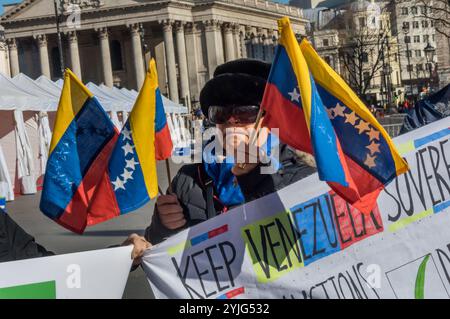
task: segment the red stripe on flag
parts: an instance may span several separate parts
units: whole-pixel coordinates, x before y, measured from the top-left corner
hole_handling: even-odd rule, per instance
[[[106,172],[102,178],[100,183],[97,188],[97,191],[92,200],[92,204],[89,208],[87,219],[87,225],[90,226],[97,224],[116,217],[120,216],[120,209],[118,205],[114,190],[113,190],[108,172]]]
[[[166,124],[160,131],[155,133],[155,148],[156,160],[164,160],[170,158],[172,154],[173,146],[169,129],[167,123]]]
[[[77,189],[71,201],[67,206],[64,213],[56,221],[64,227],[76,233],[82,234],[87,224],[88,206],[99,183],[107,167],[109,159],[118,137],[117,133],[104,147],[91,165]]]
[[[294,104],[285,98],[274,84],[268,83],[266,89],[263,100],[262,105],[266,112],[262,125],[271,128],[279,128],[279,137],[281,141],[299,150],[312,154],[312,149],[310,137],[304,114],[302,108]]]
[[[339,195],[350,203],[354,207],[368,215],[376,204],[377,197],[384,187],[384,185],[376,178],[361,166],[354,161],[348,156],[344,154],[347,165],[346,176],[348,173],[354,184],[353,188],[358,190],[359,198],[352,188],[346,187],[336,183],[328,183],[333,190]]]

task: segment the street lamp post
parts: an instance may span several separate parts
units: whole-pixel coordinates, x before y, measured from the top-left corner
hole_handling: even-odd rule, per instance
[[[409,32],[409,27],[408,29],[405,25],[403,28],[403,32],[405,35],[404,39],[406,46],[406,53],[408,65],[407,64],[407,69],[409,74],[410,88],[410,92],[411,96],[413,92],[412,80],[411,71],[410,65],[411,66],[410,62],[409,49],[409,41],[407,41],[407,36]]]
[[[145,30],[143,24],[140,24],[139,27],[139,33],[141,40],[142,54],[144,62],[144,74],[146,74],[148,67],[148,63],[146,58],[146,54],[148,47],[148,46],[145,40]]]
[[[382,81],[386,95],[387,106],[389,110],[392,103],[392,92],[391,87],[392,85],[391,80],[390,53],[389,40],[386,34],[380,33],[381,40],[382,68]],[[386,58],[386,54],[387,52],[387,61]]]
[[[429,85],[431,91],[432,85],[431,87],[432,79],[432,65],[435,52],[435,48],[428,42],[426,47],[424,49],[425,55],[427,62],[427,67],[429,71]]]
[[[54,0],[55,22],[56,20],[57,37],[60,61],[61,75],[64,76],[65,68],[65,64],[63,55],[62,40],[60,28],[61,18],[62,17],[59,10],[58,5],[58,0]],[[61,0],[59,0],[59,6],[61,7],[61,11],[63,11],[63,5]]]

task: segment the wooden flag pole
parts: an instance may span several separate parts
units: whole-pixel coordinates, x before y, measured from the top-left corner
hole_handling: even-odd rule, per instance
[[[172,181],[170,167],[169,159],[167,159],[165,160],[166,166],[166,168],[168,180],[168,189],[169,193],[172,193],[172,187],[171,183]]]

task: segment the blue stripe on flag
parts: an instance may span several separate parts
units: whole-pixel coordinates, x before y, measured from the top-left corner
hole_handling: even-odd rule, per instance
[[[335,182],[347,187],[348,185],[342,163],[344,159],[340,159],[340,155],[338,151],[337,139],[331,123],[326,112],[322,101],[318,93],[314,80],[311,75],[311,118],[310,122],[311,134],[311,138],[314,149],[320,179],[329,182]]]

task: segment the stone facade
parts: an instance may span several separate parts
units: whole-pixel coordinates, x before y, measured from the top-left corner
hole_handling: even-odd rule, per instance
[[[395,97],[401,95],[404,91],[401,81],[400,72],[400,67],[397,53],[398,49],[397,40],[393,33],[390,23],[390,15],[385,3],[376,4],[362,0],[358,0],[347,6],[341,7],[334,17],[326,20],[326,24],[314,23],[309,32],[309,36],[317,51],[331,67],[343,77],[352,86],[352,77],[349,72],[349,67],[345,67],[344,58],[349,55],[353,56],[354,62],[347,62],[348,65],[356,65],[352,76],[364,78],[367,73],[369,82],[365,97],[367,102],[382,105],[395,102]],[[362,53],[367,53],[367,60],[362,61]],[[382,40],[377,36],[382,36]],[[382,45],[380,41],[385,41]]]
[[[277,19],[286,15],[290,17],[295,32],[304,36],[306,21],[303,17],[301,9],[267,1],[253,0],[170,0],[164,1],[142,0],[62,0],[65,12],[61,26],[64,62],[86,83],[91,82],[137,89],[141,86],[145,72],[144,62],[153,56],[157,63],[161,91],[174,101],[189,104],[198,100],[199,93],[205,82],[212,76],[217,65],[230,60],[243,57],[257,58],[270,61],[277,41]],[[4,70],[13,76],[21,72],[35,78],[43,74],[53,79],[61,77],[53,0],[25,0],[20,4],[8,7],[2,18],[1,23],[5,29],[9,70]],[[79,7],[70,6],[72,2]]]
[[[430,80],[429,63],[432,62],[431,66],[434,67],[437,60],[435,55],[433,61],[427,61],[424,49],[428,43],[435,48],[437,43],[436,32],[432,21],[421,16],[422,7],[414,0],[395,0],[395,13],[393,16],[393,22],[398,40],[401,71],[401,76],[407,93],[415,95],[419,93],[425,87],[429,85]]]

